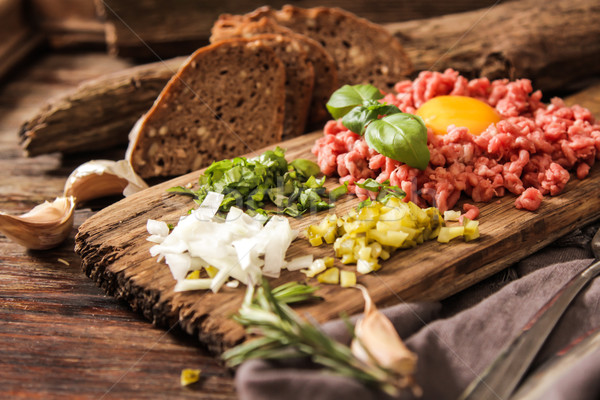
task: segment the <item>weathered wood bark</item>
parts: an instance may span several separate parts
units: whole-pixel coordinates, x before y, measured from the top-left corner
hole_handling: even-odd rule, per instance
[[[533,80],[534,88],[545,91],[563,89],[568,85],[575,86],[600,73],[600,23],[600,4],[592,0],[576,0],[566,3],[559,0],[550,0],[539,4],[534,0],[497,5],[488,9],[423,20],[389,24],[385,26],[401,39],[417,71],[426,69],[441,70],[452,67],[469,76],[487,76],[491,78],[528,78]],[[110,146],[126,142],[127,134],[139,116],[147,110],[170,76],[171,71],[161,63],[154,63],[82,85],[74,94],[56,100],[45,108],[35,117],[24,124],[21,135],[23,146],[27,154],[34,155],[57,151],[68,153]],[[177,69],[177,60],[170,68]]]
[[[387,26],[401,41],[417,70],[443,70],[447,68],[454,68],[471,77],[484,76],[491,78],[531,78],[536,89],[547,90],[563,89],[566,85],[577,84],[587,77],[592,77],[600,73],[600,2],[595,0],[551,1],[526,0],[501,4],[485,9],[423,20],[398,23]]]
[[[36,47],[42,42],[42,37],[34,31],[31,23],[27,20],[24,5],[20,0],[6,0],[0,2],[0,77],[2,77],[31,52]]]
[[[196,336],[213,351],[219,352],[244,339],[244,330],[228,317],[237,311],[244,295],[244,288],[225,288],[215,294],[205,291],[174,293],[175,282],[166,264],[156,262],[149,252],[152,243],[147,242],[146,219],[157,219],[174,224],[194,204],[188,197],[166,193],[169,187],[197,182],[199,172],[194,172],[150,188],[125,199],[101,211],[82,224],[76,239],[76,252],[81,256],[84,272],[110,294],[124,300],[150,320],[161,326],[169,326],[176,321],[189,333]],[[437,300],[445,298],[474,284],[547,245],[559,237],[600,217],[600,204],[597,200],[597,187],[600,183],[600,169],[595,168],[585,180],[572,179],[560,196],[546,198],[536,213],[519,210],[514,207],[515,195],[508,195],[492,203],[480,204],[481,239],[471,242],[455,241],[448,245],[430,241],[411,249],[399,251],[386,261],[377,274],[359,275],[358,281],[369,289],[374,300],[381,305],[397,303],[399,298],[405,300]],[[333,285],[321,285],[318,294],[324,298],[324,302],[300,307],[300,314],[309,313],[319,323],[338,317],[341,312],[352,314],[362,311],[363,298],[351,289]],[[315,159],[310,151],[315,139],[323,134],[317,132],[278,144],[286,149],[289,159],[302,158]],[[287,254],[288,259],[301,255],[314,254],[315,258],[333,255],[332,246],[311,247],[306,239],[294,241]],[[289,220],[292,227],[303,232],[308,225],[318,223],[326,213],[320,213]],[[335,212],[340,216],[358,204],[356,196],[347,196],[336,203]],[[292,280],[305,280],[300,272],[283,271],[281,277],[272,282],[273,286]],[[332,178],[325,184],[330,188],[337,186],[337,179]],[[339,268],[353,270],[337,262]]]
[[[94,0],[29,0],[30,14],[38,29],[43,35],[52,48],[82,48],[84,45],[87,51],[90,47],[99,48],[106,48],[104,23],[98,15]]]
[[[166,83],[177,70],[185,58],[177,58],[131,68],[84,83],[72,93],[52,101],[34,117],[23,124],[20,134],[22,146],[28,156],[56,152],[69,153],[105,149],[127,142],[129,131],[139,117],[148,110]]]
[[[223,0],[218,2],[203,0],[173,1],[169,2],[158,0],[96,0],[106,19],[106,36],[109,49],[113,54],[150,59],[154,60],[156,56],[167,57],[187,54],[207,43],[212,25],[219,15],[223,13],[239,14],[249,12],[263,5],[269,5],[275,8],[280,8],[286,4],[293,4],[305,8],[320,6],[340,7],[377,23],[393,22],[424,18],[475,9],[492,5],[495,0],[463,0],[447,2],[441,2],[433,0],[424,0],[416,2],[404,0],[400,1],[388,0],[378,1],[375,7],[372,0],[347,1],[343,0],[305,0],[298,2],[287,0]]]

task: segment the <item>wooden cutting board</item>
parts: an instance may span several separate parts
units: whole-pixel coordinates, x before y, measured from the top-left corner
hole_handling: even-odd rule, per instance
[[[155,324],[168,327],[177,322],[189,333],[198,337],[211,351],[220,352],[244,339],[244,331],[229,317],[239,309],[245,289],[242,285],[235,289],[225,287],[217,294],[207,291],[173,293],[175,283],[166,264],[157,262],[148,252],[153,243],[147,242],[146,220],[155,219],[175,224],[194,204],[189,197],[167,193],[169,187],[197,182],[200,172],[194,172],[155,186],[120,201],[101,211],[81,225],[76,240],[76,252],[81,256],[84,272],[111,295],[124,300]],[[515,195],[508,195],[489,204],[480,204],[480,239],[467,243],[457,238],[447,245],[431,241],[412,249],[398,251],[378,272],[358,277],[358,281],[367,287],[378,305],[388,305],[416,299],[438,300],[449,296],[491,275],[541,248],[570,231],[600,217],[598,190],[600,186],[600,169],[595,167],[588,178],[581,181],[573,177],[560,196],[546,198],[536,212],[517,210],[514,206]],[[351,315],[361,311],[363,306],[362,297],[357,289],[322,284],[318,293],[325,301],[297,308],[300,313],[308,313],[319,323],[338,317],[341,311]],[[282,143],[288,160],[301,157],[315,160],[309,149],[321,134],[317,132]],[[333,254],[332,246],[312,248],[302,232],[288,252],[288,258],[309,253],[319,257]],[[310,224],[320,221],[327,212],[290,219],[293,227],[302,230]],[[334,211],[341,216],[359,202],[354,196],[347,196],[336,204]],[[299,272],[284,271],[280,279],[271,281],[273,286],[292,280],[304,280],[304,275]],[[339,185],[333,177],[326,182],[329,188]]]

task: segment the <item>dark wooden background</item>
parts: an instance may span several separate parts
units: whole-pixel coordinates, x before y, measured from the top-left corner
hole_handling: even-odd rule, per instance
[[[236,398],[232,375],[219,361],[205,352],[197,343],[174,327],[168,331],[157,329],[125,305],[108,296],[81,272],[80,261],[73,252],[73,235],[58,249],[42,252],[28,251],[0,236],[0,398],[94,398],[99,399],[142,398]],[[130,66],[140,61],[123,56],[135,55],[140,46],[130,46],[125,37],[111,37],[106,32],[119,33],[115,21],[101,6],[108,5],[126,15],[135,15],[135,7],[152,11],[130,20],[142,34],[149,21],[165,13],[155,1],[29,0],[0,0],[0,178],[0,210],[13,214],[19,214],[46,200],[51,200],[61,194],[66,178],[73,168],[91,158],[122,158],[124,149],[65,157],[55,154],[24,158],[18,143],[18,127],[52,97],[67,92],[83,81]],[[381,22],[398,21],[432,16],[486,6],[494,2],[464,0],[457,2],[391,2],[355,2],[325,1],[318,4],[344,5],[360,15]],[[179,385],[180,371],[185,368],[201,368],[204,375],[199,383],[185,388]],[[591,108],[598,115],[600,89],[596,87],[575,99]],[[224,1],[218,11],[236,12],[250,10],[261,3]],[[76,213],[77,226],[108,201],[102,201]],[[316,5],[317,1],[297,1],[292,3],[306,7]],[[185,52],[190,42],[182,42],[177,52]],[[152,32],[148,30],[146,39],[152,43]],[[120,54],[120,58],[109,55],[109,51]]]

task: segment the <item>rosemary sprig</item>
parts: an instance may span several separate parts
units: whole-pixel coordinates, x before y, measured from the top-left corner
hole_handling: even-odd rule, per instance
[[[313,324],[304,320],[288,306],[290,300],[299,301],[315,298],[308,288],[315,290],[307,285],[300,285],[294,282],[284,285],[272,290],[267,281],[263,279],[262,284],[256,291],[250,285],[243,304],[238,313],[233,318],[247,329],[247,333],[259,335],[256,339],[245,342],[225,352],[222,356],[229,366],[236,366],[247,360],[255,358],[273,359],[308,356],[316,363],[328,368],[335,373],[356,379],[369,386],[380,389],[392,395],[396,394],[401,383],[394,372],[375,364],[369,365],[356,358],[349,347],[332,339]]]

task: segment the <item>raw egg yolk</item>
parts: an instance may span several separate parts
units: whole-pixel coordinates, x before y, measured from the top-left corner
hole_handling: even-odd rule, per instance
[[[447,132],[447,127],[452,124],[458,127],[466,127],[472,135],[480,135],[490,124],[499,122],[501,119],[496,110],[487,104],[479,100],[470,97],[447,95],[435,97],[427,101],[416,111],[416,115],[420,116],[424,121],[426,126],[432,129],[437,135],[445,135]]]

